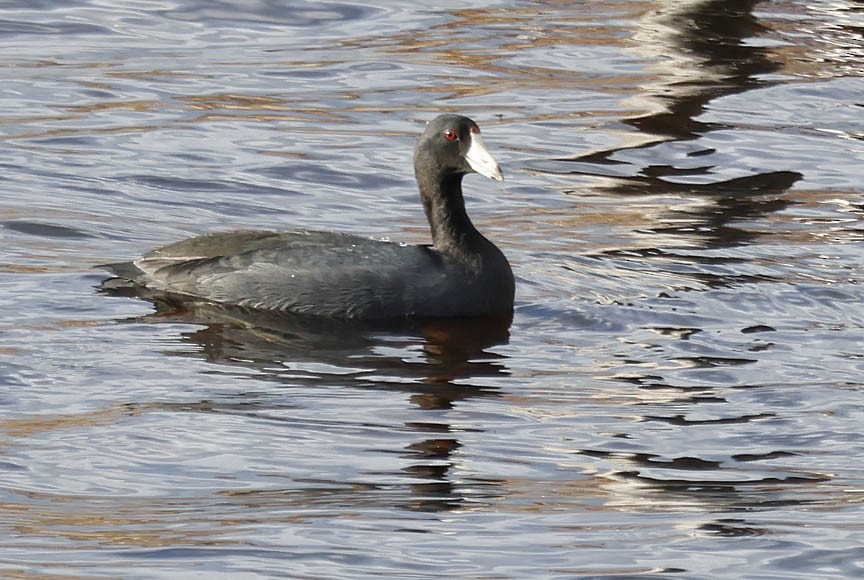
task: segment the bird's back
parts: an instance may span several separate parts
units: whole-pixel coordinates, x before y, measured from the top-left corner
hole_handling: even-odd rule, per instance
[[[398,318],[409,316],[468,316],[501,314],[503,299],[489,294],[482,260],[474,264],[453,263],[428,246],[403,245],[339,233],[308,231],[263,232],[237,231],[200,236],[157,249],[135,261],[105,266],[117,275],[150,290],[258,309],[275,310],[330,317],[373,319]],[[512,309],[512,288],[509,300]]]

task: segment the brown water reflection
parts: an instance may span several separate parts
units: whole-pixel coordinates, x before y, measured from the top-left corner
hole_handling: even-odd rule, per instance
[[[767,30],[753,13],[761,0],[716,0],[700,2],[662,3],[656,10],[644,16],[639,31],[634,39],[640,41],[638,52],[655,57],[663,54],[664,58],[655,65],[657,74],[640,97],[654,102],[652,114],[638,116],[624,120],[644,134],[682,139],[693,138],[716,127],[696,120],[707,104],[724,95],[748,90],[764,85],[760,77],[781,68],[769,49],[753,45],[752,40],[765,34]]]
[[[638,113],[622,120],[639,131],[637,138],[627,140],[625,147],[595,150],[569,159],[574,163],[585,163],[591,166],[617,166],[623,163],[613,159],[616,153],[627,150],[648,148],[667,141],[685,142],[722,127],[698,121],[698,117],[709,103],[723,96],[742,92],[766,85],[761,77],[782,67],[770,50],[746,42],[767,32],[752,13],[760,0],[717,0],[703,2],[661,3],[653,10],[643,15],[638,33],[634,37],[639,46],[629,49],[653,58],[663,55],[663,59],[653,65],[655,74],[643,83],[639,95],[632,100],[650,114]],[[712,171],[711,151],[696,149],[688,151],[683,167],[653,165],[632,168],[633,176],[656,180],[653,187],[644,189],[645,183],[632,183],[633,188],[648,193],[677,185],[662,177],[706,176]],[[596,174],[596,170],[588,169],[585,174]]]
[[[637,110],[620,121],[637,131],[619,134],[619,142],[609,148],[594,148],[583,154],[530,163],[532,170],[551,177],[570,176],[578,179],[575,189],[560,179],[562,193],[574,197],[573,207],[536,212],[544,224],[532,229],[549,231],[549,238],[560,246],[568,232],[593,226],[600,233],[590,240],[595,254],[619,258],[638,257],[637,269],[659,280],[672,279],[671,287],[716,287],[720,285],[774,279],[771,275],[736,274],[724,269],[717,275],[685,266],[699,261],[705,264],[742,264],[741,255],[693,254],[694,249],[713,250],[751,245],[760,237],[781,235],[792,227],[802,236],[814,235],[788,223],[796,218],[786,210],[795,204],[808,203],[809,193],[791,191],[803,177],[796,160],[790,159],[782,171],[761,171],[758,151],[745,158],[746,166],[732,168],[714,147],[702,144],[712,133],[729,129],[728,125],[701,121],[708,106],[722,98],[784,82],[771,76],[784,68],[790,55],[755,41],[777,35],[754,11],[765,4],[756,0],[653,3],[654,10],[638,14],[640,25],[628,48],[650,59],[653,75],[639,81],[641,91],[627,102],[638,105]],[[573,245],[572,252],[588,253],[583,244]],[[754,225],[771,219],[771,227],[763,228]],[[686,283],[688,269],[695,286]],[[626,279],[630,267],[619,274]],[[581,205],[597,208],[582,210]]]

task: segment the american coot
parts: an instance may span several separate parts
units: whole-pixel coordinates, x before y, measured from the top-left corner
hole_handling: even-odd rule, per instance
[[[335,318],[374,320],[413,317],[511,316],[514,296],[514,280],[510,265],[500,250],[476,230],[465,210],[461,185],[463,176],[473,171],[495,180],[503,180],[499,166],[484,146],[477,123],[464,116],[442,115],[430,122],[416,145],[414,157],[415,171],[422,201],[431,229],[433,245],[406,245],[339,233],[312,231],[236,231],[204,235],[159,248],[134,261],[102,266],[130,285],[148,295],[162,293],[183,299],[211,301],[260,310],[289,312]]]

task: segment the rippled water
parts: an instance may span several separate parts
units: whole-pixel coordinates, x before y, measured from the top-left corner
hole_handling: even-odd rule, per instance
[[[0,5],[0,136],[3,142],[0,223],[0,577],[21,579],[92,578],[851,578],[864,574],[864,310],[864,177],[864,12],[859,2],[737,1],[445,2],[426,10],[413,3],[184,1],[12,0]],[[502,185],[469,176],[469,208],[477,224],[506,251],[518,276],[517,311],[509,330],[456,321],[403,329],[352,329],[223,311],[155,312],[148,302],[99,293],[95,264],[131,258],[154,246],[206,231],[233,228],[323,227],[422,243],[428,235],[410,170],[412,142],[426,121],[444,110],[476,117],[508,178]]]

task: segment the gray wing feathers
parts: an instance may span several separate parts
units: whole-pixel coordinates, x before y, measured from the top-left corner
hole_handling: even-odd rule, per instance
[[[317,315],[374,318],[392,313],[396,304],[406,315],[423,313],[418,296],[427,298],[446,285],[446,272],[438,255],[422,246],[406,246],[348,235],[324,232],[229,232],[198,237],[158,249],[133,262],[110,266],[117,275],[153,289],[255,308],[290,311]]]

